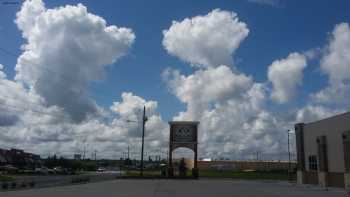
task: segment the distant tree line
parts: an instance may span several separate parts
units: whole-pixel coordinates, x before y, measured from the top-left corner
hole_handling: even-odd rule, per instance
[[[58,157],[55,155],[53,156],[49,157],[44,160],[44,165],[49,168],[61,167],[62,168],[74,171],[82,170],[87,171],[96,171],[98,167],[97,162],[93,160],[81,160],[67,159],[63,157],[56,158]]]

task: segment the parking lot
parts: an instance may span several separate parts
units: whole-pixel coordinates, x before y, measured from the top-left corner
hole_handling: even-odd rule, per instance
[[[282,196],[287,197],[344,197],[349,195],[344,190],[340,189],[329,189],[328,191],[314,186],[297,186],[286,182],[268,181],[251,181],[229,180],[209,180],[205,179],[197,180],[122,180],[117,180],[86,184],[38,189],[4,192],[0,193],[0,196],[5,197],[48,197],[46,196],[55,197],[74,197],[78,196],[91,197],[101,196],[102,197],[141,197],[183,197],[187,196],[196,197],[241,197],[254,197],[258,196],[263,197],[278,197]]]

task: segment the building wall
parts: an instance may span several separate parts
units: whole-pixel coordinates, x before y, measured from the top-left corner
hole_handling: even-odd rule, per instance
[[[304,140],[305,162],[305,167],[306,171],[309,171],[309,166],[308,157],[311,155],[317,155],[317,144],[316,140],[318,136],[326,135],[327,139],[328,163],[329,172],[342,173],[345,171],[344,166],[344,158],[343,143],[342,136],[343,132],[350,130],[350,113],[346,113],[315,122],[305,124],[304,129]]]

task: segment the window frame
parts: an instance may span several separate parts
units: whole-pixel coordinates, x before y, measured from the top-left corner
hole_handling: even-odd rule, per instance
[[[308,167],[310,171],[317,171],[318,169],[318,160],[317,155],[309,155],[308,160]]]

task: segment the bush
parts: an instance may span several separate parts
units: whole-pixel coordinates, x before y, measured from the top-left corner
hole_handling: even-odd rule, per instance
[[[3,182],[10,182],[14,180],[14,178],[10,176],[6,176],[0,175],[0,183]]]

